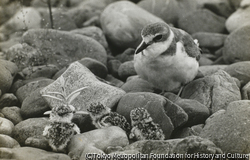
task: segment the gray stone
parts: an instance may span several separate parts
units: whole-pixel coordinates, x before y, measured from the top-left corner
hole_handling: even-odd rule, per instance
[[[110,43],[118,49],[123,51],[124,50],[128,48],[136,48],[140,42],[141,41],[141,37],[140,33],[143,27],[148,24],[161,21],[164,21],[159,18],[155,16],[131,2],[127,1],[118,1],[120,2],[115,2],[106,7],[102,13],[100,19],[102,29]]]
[[[213,61],[210,59],[203,55],[202,54],[199,60],[199,66],[209,66],[213,64]]]
[[[0,149],[2,147],[9,148],[20,147],[19,143],[14,139],[9,136],[1,134],[0,135]]]
[[[208,66],[201,66],[199,67],[199,71],[205,76],[211,75],[215,73],[220,70],[224,70],[228,65],[212,65]]]
[[[47,92],[62,92],[62,88],[60,87],[64,86],[65,88],[66,95],[67,95],[76,90],[82,87],[89,87],[85,89],[81,92],[81,93],[72,103],[73,106],[78,110],[86,111],[90,104],[99,102],[103,104],[104,106],[113,107],[125,93],[124,91],[120,89],[110,85],[104,83],[98,80],[92,72],[87,68],[78,62],[73,62],[69,67],[60,77],[51,84],[41,90],[41,94],[47,94]],[[51,107],[62,105],[62,102],[57,100],[46,97],[45,98],[47,102],[48,102]],[[65,84],[61,84],[61,81],[65,81]]]
[[[248,82],[244,87],[243,85],[242,92],[242,99],[245,100],[250,100],[250,82]]]
[[[203,32],[197,32],[193,34],[192,33],[192,37],[195,39],[197,39],[200,47],[215,48],[222,47],[224,44],[224,42],[227,36],[226,34],[215,33]]]
[[[249,141],[250,139],[249,130],[250,122],[249,118],[250,108],[250,101],[248,100],[242,100],[238,101],[235,101],[230,103],[227,108],[226,111],[218,111],[207,120],[205,125],[200,135],[201,137],[210,139],[212,141],[226,153],[233,153],[248,154],[250,151]]]
[[[9,120],[15,125],[22,121],[23,119],[21,115],[21,109],[18,107],[14,106],[12,107],[4,107],[1,111],[1,112],[4,116],[5,118]]]
[[[191,99],[192,99],[196,100],[210,109],[211,109],[212,113],[213,113],[221,109],[225,109],[229,103],[233,101],[240,100],[241,96],[240,91],[236,83],[232,77],[224,71],[220,70],[212,75],[201,78],[193,81],[186,85],[181,95],[182,98]]]
[[[249,52],[250,48],[250,34],[247,33],[250,33],[250,25],[247,26],[245,26],[238,29],[229,34],[229,35],[225,41],[225,43],[223,49],[223,58],[225,62],[229,63],[233,63],[241,61],[248,61],[250,60],[250,56]]]
[[[113,76],[118,78],[119,77],[118,72],[118,70],[121,64],[122,64],[119,60],[113,59],[114,60],[109,60],[107,66],[109,73],[113,75]]]
[[[41,136],[39,137],[30,137],[25,140],[25,146],[27,146],[37,148],[47,150],[51,150],[51,146],[50,148],[48,141],[45,137]]]
[[[118,74],[119,76],[122,80],[126,80],[129,76],[137,75],[137,74],[134,67],[134,61],[128,61],[123,63],[119,66],[118,70]]]
[[[9,120],[5,118],[0,117],[0,134],[2,134],[11,136],[13,132],[14,128],[14,124]]]
[[[50,123],[48,119],[49,118],[31,118],[26,120],[25,120],[21,122],[16,125],[15,125],[13,133],[13,138],[17,140],[18,141],[20,145],[24,145],[27,138],[32,137],[41,137],[45,126],[49,124]]]
[[[101,129],[97,129],[87,132],[73,136],[70,142],[68,147],[69,149],[69,153],[68,155],[73,159],[79,159],[82,154],[83,159],[87,153],[104,153],[105,150],[109,147],[116,147],[118,146],[123,147],[128,146],[129,142],[126,134],[121,128],[114,126],[110,127]]]
[[[135,49],[133,48],[130,48],[126,49],[123,53],[119,54],[116,56],[114,57],[117,59],[121,62],[124,63],[124,62],[133,60],[134,58]]]
[[[18,105],[18,100],[16,96],[14,94],[10,93],[7,93],[3,94],[0,98],[0,109],[5,107]]]
[[[143,92],[138,92],[134,93],[128,93],[124,96],[121,99],[118,104],[116,112],[117,112],[122,115],[130,122],[130,111],[138,107],[147,109],[148,112],[152,118],[155,123],[159,124],[165,135],[165,139],[169,139],[174,127],[171,120],[167,115],[165,112],[164,107],[166,103],[166,101],[165,97],[153,93]]]
[[[106,78],[104,79],[107,81],[110,83],[112,83],[110,84],[119,88],[121,88],[122,85],[123,87],[124,82],[116,78],[109,74],[108,74]]]
[[[188,14],[179,19],[178,23],[178,27],[186,31],[191,34],[198,32],[204,32],[221,33],[225,32],[225,24],[224,26],[226,19],[223,17],[221,17],[206,9],[201,9]]]

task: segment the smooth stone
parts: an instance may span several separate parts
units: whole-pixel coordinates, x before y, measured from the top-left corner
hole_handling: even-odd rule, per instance
[[[87,67],[92,73],[101,78],[105,78],[107,76],[108,72],[107,67],[102,63],[94,59],[90,58],[86,57],[88,58],[84,58],[78,61],[79,62],[83,65]]]
[[[1,42],[0,43],[0,47],[1,51],[6,52],[4,53],[8,52],[9,49],[14,46],[18,44],[20,44],[21,38],[22,37],[14,37],[16,38],[11,38],[5,41]],[[9,55],[7,54],[5,54],[5,57]]]
[[[240,81],[242,86],[243,86],[250,81],[250,69],[249,71],[250,65],[250,61],[242,61],[244,62],[240,62],[234,63],[230,65],[224,69],[227,73],[233,77],[237,78]]]
[[[226,63],[233,63],[241,61],[248,61],[250,60],[250,56],[249,52],[250,48],[250,43],[249,38],[250,40],[250,34],[247,33],[250,33],[250,25],[247,26],[245,26],[238,29],[229,34],[225,41],[223,49],[223,58]]]
[[[118,78],[119,77],[118,72],[118,70],[121,64],[122,64],[119,60],[115,59],[111,60],[109,60],[107,64],[107,66],[109,73],[113,75],[114,77]]]
[[[114,77],[110,74],[108,74],[105,79],[107,81],[110,83],[112,83],[110,84],[116,87],[120,88],[124,90],[125,89],[121,88],[124,84],[124,82]]]
[[[244,26],[249,26],[250,24],[250,7],[241,8],[243,7],[239,8],[234,12],[234,13],[229,16],[231,17],[228,17],[225,23],[225,25],[227,29],[230,33]]]
[[[248,100],[239,100],[241,101],[236,101],[229,103],[226,110],[227,111],[223,110],[217,112],[208,119],[200,135],[201,137],[210,139],[212,141],[226,153],[231,153],[248,154],[250,151],[250,145],[249,147],[250,139],[249,130],[250,122],[249,118],[250,108],[250,101]]]
[[[250,80],[244,87],[243,85],[242,92],[242,99],[245,100],[250,100]]]
[[[203,32],[220,33],[224,33],[226,29],[225,28],[225,24],[224,26],[226,19],[223,17],[221,17],[210,11],[206,9],[201,9],[188,14],[184,16],[178,20],[178,26],[181,30],[182,29],[191,34],[198,32]]]
[[[65,154],[60,153],[48,152],[44,150],[30,147],[20,147],[18,148],[11,148],[13,149],[7,148],[0,148],[0,153],[2,153],[0,156],[0,158],[12,159],[19,160],[59,160],[57,159],[64,160],[71,160],[69,156]]]
[[[7,135],[1,134],[0,135],[0,149],[2,147],[9,148],[20,147],[19,143],[14,139],[11,137]]]
[[[199,136],[199,135],[201,132],[204,126],[204,124],[198,124],[200,125],[195,125],[191,127],[187,127],[181,128],[180,129],[175,131],[171,138],[175,139],[178,138],[185,138],[191,136]]]
[[[154,90],[155,90],[153,85],[147,81],[143,79],[136,75],[137,76],[132,76],[128,77],[126,82],[121,86],[121,90],[122,88],[126,93],[133,92],[152,92],[153,94]]]
[[[200,47],[215,48],[222,47],[224,44],[224,42],[227,37],[227,35],[225,34],[216,33],[202,32],[197,32],[193,34],[192,33],[192,37],[195,39],[197,39]]]
[[[143,154],[148,154],[150,155],[151,153],[156,154],[182,154],[182,156],[184,156],[179,158],[184,158],[185,154],[201,153],[212,154],[222,154],[222,152],[220,148],[216,147],[216,146],[213,142],[203,138],[196,136],[191,136],[186,138],[174,139],[166,140],[162,141],[158,140],[154,140],[138,141],[129,145],[124,148],[126,150],[134,150],[138,151]]]
[[[170,137],[170,136],[174,128],[173,124],[171,120],[167,115],[165,112],[164,107],[166,103],[166,98],[157,94],[146,92],[137,92],[135,93],[128,93],[123,96],[120,100],[117,107],[116,112],[124,116],[128,121],[129,122],[131,122],[130,115],[131,110],[132,110],[139,107],[147,109],[148,112],[152,118],[155,123],[159,124],[165,135],[165,139],[171,138]]]
[[[157,0],[157,2],[154,0],[143,0],[139,2],[138,5],[139,6],[160,18],[164,20],[165,22],[170,23],[176,25],[177,22],[179,18],[180,18],[184,15],[186,15],[192,12],[197,10],[198,6],[198,2],[194,0],[184,1],[186,0]]]
[[[213,61],[212,60],[208,58],[203,55],[202,54],[199,60],[199,66],[208,66],[213,64]]]
[[[14,124],[9,120],[5,118],[0,117],[0,134],[9,135],[7,136],[12,136],[14,128]]]
[[[119,100],[125,93],[122,89],[109,85],[98,80],[94,74],[87,68],[80,63],[78,62],[73,62],[68,68],[60,77],[51,84],[41,90],[41,94],[45,94],[48,92],[62,92],[61,86],[65,86],[65,91],[67,95],[76,90],[83,87],[89,87],[80,92],[80,94],[71,104],[75,107],[77,111],[79,110],[86,111],[86,109],[93,103],[101,102],[103,105],[112,108]],[[57,100],[46,97],[45,98],[46,100],[51,107],[62,105],[62,102],[61,102]],[[64,81],[64,84],[61,84],[62,81]]]
[[[49,124],[50,123],[48,119],[49,118],[29,118],[31,119],[27,119],[21,122],[16,125],[15,126],[13,132],[13,138],[17,140],[22,147],[24,145],[27,138],[32,137],[41,137],[45,126]]]
[[[11,107],[4,107],[1,111],[1,112],[4,116],[5,118],[9,120],[15,125],[22,121],[23,119],[21,115],[21,109],[19,107],[13,106]]]
[[[196,100],[210,109],[213,113],[221,109],[225,109],[229,103],[233,101],[240,100],[241,98],[240,90],[235,81],[229,74],[222,70],[219,70],[219,71],[209,76],[195,80],[186,85],[182,92],[181,97],[187,99],[192,99]]]
[[[70,142],[68,147],[69,151],[69,156],[73,159],[78,159],[82,156],[83,158],[88,153],[96,153],[96,151],[100,153],[104,153],[105,150],[109,147],[118,147],[116,146],[124,147],[128,145],[129,143],[126,133],[119,127],[115,126],[105,128],[101,129],[97,129],[87,132],[73,136]]]
[[[18,105],[18,100],[16,96],[12,93],[6,93],[1,96],[0,97],[0,109],[6,107],[10,106],[14,106]]]
[[[41,149],[51,151],[51,147],[49,145],[48,141],[45,137],[39,136],[41,137],[30,137],[25,140],[25,146],[27,146]]]
[[[18,99],[21,103],[25,100],[24,99],[30,95],[31,95],[32,92],[39,88],[45,87],[53,82],[53,81],[54,80],[45,78],[43,79],[35,79],[30,82],[27,83],[17,89],[16,93],[15,93]]]
[[[129,76],[137,75],[137,74],[134,67],[134,61],[128,61],[123,63],[119,66],[118,70],[118,74],[119,76],[122,80],[126,80]]]
[[[0,88],[2,95],[7,92],[10,88],[12,84],[14,77],[18,70],[16,65],[15,64],[11,62],[6,60],[0,59]]]
[[[133,60],[134,58],[135,49],[133,48],[129,48],[127,49],[122,53],[115,56],[115,58],[119,60],[120,62],[124,63],[124,62]]]
[[[123,51],[128,48],[136,48],[139,44],[141,40],[141,36],[140,33],[143,27],[148,24],[161,21],[164,21],[157,17],[133,3],[128,1],[119,1],[117,2],[111,3],[111,4],[107,6],[101,14],[100,20],[101,24],[101,28],[102,28],[108,41],[116,48],[121,51]]]
[[[228,65],[212,65],[208,66],[201,66],[199,67],[199,71],[205,76],[211,75],[215,73],[220,70],[224,70]]]
[[[41,117],[43,116],[44,112],[45,112],[51,109],[49,105],[41,95],[40,92],[43,88],[43,87],[39,88],[38,88],[30,93],[23,101],[22,105],[21,106],[21,113],[22,117],[26,119],[26,118]]]

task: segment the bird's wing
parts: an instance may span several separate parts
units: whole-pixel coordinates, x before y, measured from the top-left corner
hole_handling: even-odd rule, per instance
[[[200,49],[191,36],[192,35],[190,35],[186,32],[180,29],[175,28],[171,27],[171,29],[174,33],[175,34],[176,42],[181,41],[182,41],[185,48],[186,53],[191,57],[192,57],[196,58],[197,62],[200,58],[200,53],[201,55]]]

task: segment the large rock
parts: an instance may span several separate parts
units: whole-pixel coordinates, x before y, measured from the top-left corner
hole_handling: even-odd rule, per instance
[[[17,73],[17,67],[14,63],[4,60],[0,59],[0,89],[2,94],[6,93],[10,88],[12,84],[12,82],[16,73]]]
[[[82,156],[81,160],[85,158],[86,154],[91,153],[104,153],[108,148],[109,147],[123,147],[128,146],[129,142],[126,134],[121,128],[114,126],[102,129],[98,129],[73,136],[70,142],[68,147],[69,151],[69,154],[72,159],[78,159]]]
[[[183,0],[156,0],[158,1],[152,0],[143,0],[138,3],[139,6],[160,18],[164,20],[165,22],[170,23],[175,25],[177,23],[178,19],[184,15],[191,13],[192,11],[196,11],[198,6],[197,5],[197,1],[193,0],[187,0],[189,1]]]
[[[0,135],[0,148],[3,147],[9,148],[20,147],[19,143],[14,139],[9,136],[1,134]]]
[[[186,31],[191,34],[198,32],[204,32],[221,33],[225,32],[225,27],[224,22],[225,24],[225,18],[221,17],[206,9],[201,9],[188,14],[179,19],[178,23],[178,27]]]
[[[100,18],[101,26],[105,34],[107,39],[112,45],[116,47],[120,50],[124,50],[128,48],[136,48],[140,42],[141,40],[141,36],[140,34],[143,27],[148,24],[161,21],[164,21],[159,18],[155,16],[143,9],[131,2],[127,1],[118,1],[120,2],[115,2],[106,7],[104,11],[102,13]]]
[[[184,89],[181,96],[183,98],[196,100],[202,104],[203,104],[209,108],[213,113],[221,109],[225,109],[229,103],[233,101],[240,100],[241,96],[240,91],[236,83],[232,77],[224,71],[220,70],[212,75],[201,78],[193,81],[188,84]]]
[[[72,103],[73,106],[78,110],[86,111],[87,107],[93,103],[101,102],[104,106],[113,107],[125,93],[124,91],[120,89],[99,81],[91,71],[87,68],[78,62],[73,62],[69,67],[60,77],[51,84],[41,90],[41,94],[47,94],[47,92],[62,92],[62,88],[60,87],[64,86],[65,88],[66,95],[68,95],[72,92],[82,87],[89,87],[85,89],[84,89],[81,93]],[[62,102],[57,100],[46,97],[46,101],[48,102],[51,107],[62,105]],[[61,84],[62,81],[65,81],[65,84]]]
[[[20,145],[24,145],[27,138],[32,137],[41,137],[45,126],[49,124],[50,123],[48,119],[49,118],[31,118],[26,120],[25,120],[21,122],[16,125],[15,125],[13,133],[13,138],[17,140],[20,144]]]
[[[228,153],[233,153],[248,154],[250,151],[250,145],[249,147],[250,140],[249,129],[250,123],[249,119],[250,113],[250,101],[248,100],[243,100],[239,101],[231,102],[228,106],[226,110],[227,111],[223,110],[217,112],[208,119],[200,135],[201,137],[210,139],[212,141],[225,152]]]
[[[13,133],[14,128],[14,124],[9,120],[5,118],[0,117],[0,134],[3,134],[11,136]]]
[[[231,16],[227,19],[225,24],[228,31],[231,32],[232,32],[244,26],[250,25],[250,7],[244,7],[246,8],[241,8],[237,9],[237,11],[230,15]]]
[[[225,62],[230,63],[234,63],[240,61],[248,61],[250,60],[250,56],[249,52],[250,48],[250,34],[247,33],[250,33],[250,25],[239,28],[230,34],[229,35],[225,41],[225,43],[223,49],[223,58]]]
[[[138,107],[147,109],[148,112],[152,118],[155,123],[159,124],[165,135],[166,140],[167,139],[171,137],[170,136],[174,128],[174,127],[171,120],[167,115],[165,112],[164,107],[166,103],[166,101],[164,97],[153,93],[142,92],[138,92],[134,93],[128,93],[120,99],[119,104],[118,104],[116,112],[117,112],[122,115],[130,122],[130,111]]]
[[[1,96],[0,94],[0,109],[4,107],[13,106],[18,105],[18,100],[16,96],[12,93],[6,93]]]
[[[211,48],[215,48],[222,47],[224,44],[224,42],[227,36],[226,34],[215,33],[203,32],[198,32],[196,33],[195,33],[191,36],[195,39],[197,39],[200,47]]]
[[[118,70],[118,74],[119,76],[122,80],[126,80],[129,76],[132,76],[137,75],[137,74],[134,67],[134,61],[128,61],[123,63],[119,66]]]
[[[18,107],[14,106],[12,107],[4,107],[1,111],[1,112],[4,116],[5,118],[9,120],[15,125],[22,121],[23,119],[21,115],[21,109]]]
[[[5,148],[0,148],[0,154],[1,152],[0,158],[3,159],[8,159],[25,160],[59,160],[57,159],[64,160],[71,160],[69,156],[65,154],[59,153],[48,152],[44,150],[30,147],[20,147],[18,148],[11,148],[13,149]]]
[[[220,70],[224,70],[228,65],[212,65],[208,66],[201,66],[199,67],[199,71],[205,76],[211,75],[215,73]]]

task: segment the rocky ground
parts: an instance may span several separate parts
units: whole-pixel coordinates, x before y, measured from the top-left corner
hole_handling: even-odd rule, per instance
[[[36,160],[73,159],[81,160],[93,157],[90,153],[107,154],[113,158],[119,154],[151,154],[152,158],[158,154],[171,154],[176,153],[191,159],[197,153],[225,155],[229,158],[239,158],[244,154],[250,153],[250,21],[250,0],[144,0],[138,1],[100,0],[51,0],[53,19],[53,30],[51,24],[49,11],[46,1],[34,0],[24,0],[20,2],[12,0],[2,0],[0,4],[0,136],[0,159]],[[185,86],[179,99],[174,93],[160,94],[153,86],[136,75],[133,64],[133,55],[135,49],[141,41],[140,31],[145,25],[160,21],[164,21],[171,25],[186,31],[194,38],[198,40],[203,53],[199,62],[200,77]],[[130,140],[124,131],[116,126],[98,129],[93,126],[88,115],[75,114],[72,121],[80,128],[81,133],[73,136],[68,145],[66,153],[57,153],[52,151],[47,140],[42,134],[45,126],[50,124],[49,117],[42,114],[61,104],[57,101],[41,95],[50,92],[62,92],[62,85],[65,89],[65,93],[69,94],[79,88],[88,86],[71,104],[79,111],[86,111],[88,106],[94,103],[100,103],[123,116],[130,122],[130,111],[138,107],[146,108],[155,123],[159,124],[165,136],[165,140],[152,140],[136,141]]]

